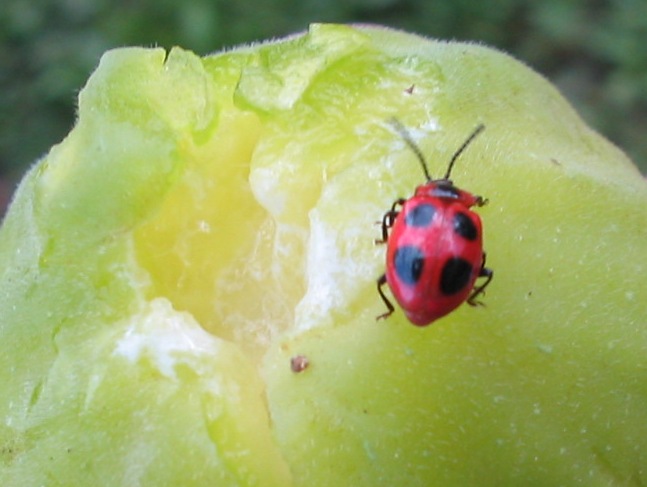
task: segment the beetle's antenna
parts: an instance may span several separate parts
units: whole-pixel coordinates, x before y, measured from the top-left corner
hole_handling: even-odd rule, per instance
[[[388,119],[391,126],[397,131],[404,141],[414,153],[418,159],[422,167],[425,176],[427,181],[431,181],[431,176],[430,176],[426,161],[423,154],[419,147],[414,141],[411,136],[409,132],[401,122],[396,118],[395,117]],[[469,138],[472,138],[476,135],[474,135]]]
[[[484,124],[479,124],[471,134],[453,155],[449,163],[448,168],[444,177],[445,180],[449,180],[451,172],[456,161],[461,154],[469,145],[485,128]]]

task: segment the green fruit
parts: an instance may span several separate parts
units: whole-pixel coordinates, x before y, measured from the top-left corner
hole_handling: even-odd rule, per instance
[[[546,80],[504,54],[477,45],[437,42],[383,28],[315,25],[306,34],[201,58],[182,50],[124,49],[108,52],[80,94],[78,122],[68,137],[33,168],[21,184],[0,232],[0,468],[1,486],[151,485],[368,486],[643,485],[647,477],[647,184],[627,157],[587,127]],[[384,247],[373,245],[380,228],[374,224],[398,197],[407,196],[424,180],[416,159],[386,121],[395,116],[412,131],[436,176],[442,174],[451,155],[480,121],[488,128],[459,159],[452,178],[459,187],[490,198],[482,209],[488,265],[496,272],[481,309],[464,306],[426,329],[410,326],[399,310],[386,321],[374,321],[384,310],[374,282],[383,271]],[[310,366],[296,373],[289,365],[293,357],[305,356]]]

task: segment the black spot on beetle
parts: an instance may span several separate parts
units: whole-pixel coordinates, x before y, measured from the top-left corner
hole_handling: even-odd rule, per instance
[[[436,213],[436,208],[432,205],[428,203],[423,203],[417,205],[407,212],[405,217],[405,221],[408,226],[417,227],[425,227],[431,224]]]
[[[470,216],[465,213],[461,212],[454,213],[453,222],[453,226],[455,233],[468,240],[473,241],[477,239],[478,233],[477,228]]]
[[[395,271],[399,279],[407,285],[415,285],[420,278],[424,267],[424,257],[420,249],[414,246],[402,246],[395,251],[394,260]]]
[[[440,288],[442,293],[446,295],[452,295],[464,289],[469,282],[472,275],[473,269],[472,265],[466,260],[459,257],[454,257],[447,260],[443,266],[440,281]]]

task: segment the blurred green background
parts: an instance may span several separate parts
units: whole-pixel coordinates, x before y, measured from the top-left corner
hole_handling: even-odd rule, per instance
[[[626,151],[645,173],[647,169],[647,0],[281,0],[271,1],[227,0],[0,0],[0,210],[17,181],[28,166],[67,134],[74,122],[77,94],[105,50],[115,47],[133,45],[172,47],[176,44],[203,55],[232,45],[284,35],[305,29],[310,22],[358,22],[383,24],[437,38],[478,41],[506,51],[533,67],[554,82],[590,124]]]

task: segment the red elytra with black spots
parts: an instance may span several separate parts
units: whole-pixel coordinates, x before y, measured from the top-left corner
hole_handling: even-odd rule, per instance
[[[493,271],[485,267],[485,256],[482,243],[482,223],[480,217],[470,208],[483,206],[487,200],[456,187],[449,178],[456,159],[485,127],[480,124],[451,158],[444,178],[432,180],[429,174],[426,162],[420,150],[405,129],[396,119],[391,122],[421,162],[427,181],[416,188],[414,195],[408,199],[397,199],[382,220],[382,239],[375,242],[387,244],[386,259],[386,271],[377,281],[378,291],[387,308],[387,312],[379,315],[378,319],[386,318],[394,312],[394,307],[381,288],[386,283],[410,322],[418,326],[425,326],[446,315],[466,301],[472,306],[480,304],[476,298],[483,293],[493,276]],[[481,285],[475,285],[479,277],[486,279]]]

